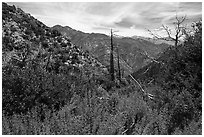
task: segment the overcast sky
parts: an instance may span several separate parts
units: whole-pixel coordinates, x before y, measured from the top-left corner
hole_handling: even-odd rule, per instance
[[[22,8],[25,12],[29,13],[36,18],[41,21],[48,26],[51,27],[58,24],[64,26],[68,26],[77,30],[92,33],[90,32],[110,34],[110,28],[120,31],[115,34],[126,36],[131,36],[135,35],[142,36],[149,36],[149,35],[146,29],[150,29],[152,30],[160,28],[162,24],[168,25],[173,27],[173,19],[175,19],[176,12],[180,16],[188,15],[185,24],[189,24],[191,22],[200,20],[202,17],[202,2],[192,3],[171,3],[163,2],[165,3],[151,2],[146,2],[124,3],[126,2],[110,3],[99,2],[91,3],[89,2],[85,3],[77,2],[78,3],[69,2],[59,3],[49,2],[45,3],[39,2],[33,3],[29,2],[19,3],[21,2],[13,3],[10,2],[9,4]]]

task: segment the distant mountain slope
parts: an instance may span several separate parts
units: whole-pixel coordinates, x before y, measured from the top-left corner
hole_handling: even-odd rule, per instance
[[[29,14],[14,6],[11,6],[5,3],[2,3],[2,86],[3,101],[2,107],[5,113],[6,114],[11,115],[15,113],[24,113],[36,106],[45,105],[48,107],[58,109],[68,103],[73,94],[84,95],[86,91],[82,91],[82,86],[86,85],[92,77],[96,81],[98,81],[106,79],[108,74],[107,68],[91,55],[72,43],[68,37],[62,35],[56,30],[51,29],[33,17]]]
[[[128,73],[133,72],[143,67],[152,61],[146,56],[146,53],[150,56],[154,58],[158,57],[158,54],[164,51],[169,45],[165,44],[155,44],[149,41],[141,39],[136,39],[125,37],[120,38],[116,37],[115,36],[113,41],[115,48],[114,56],[116,57],[116,47],[119,47],[119,51],[121,59],[121,66],[122,68],[125,72],[125,74],[130,74]],[[57,30],[63,34],[61,35],[65,35],[69,37],[74,44],[79,45],[80,45],[82,49],[87,50],[94,56],[102,63],[107,66],[109,65],[110,42],[110,36],[104,35],[106,34],[94,33],[86,33],[79,31],[73,29],[67,26],[64,27],[59,25],[57,25],[52,27],[53,30]],[[116,59],[115,62],[116,64]]]
[[[133,73],[134,78],[140,81],[145,85],[150,87],[153,85],[159,85],[163,87],[167,90],[177,90],[181,91],[184,89],[188,90],[191,94],[197,97],[200,93],[202,89],[202,26],[200,27],[198,22],[198,27],[194,35],[189,37],[185,42],[185,43],[180,45],[177,47],[173,47],[169,48],[163,53],[160,56],[157,60],[160,63],[153,62],[142,68],[136,72]],[[198,93],[193,93],[193,92],[197,92]]]
[[[160,39],[154,38],[145,37],[139,36],[133,36],[130,38],[136,39],[140,39],[149,41],[155,44],[165,44],[174,45],[174,42],[172,41],[168,41]]]
[[[188,34],[186,39],[184,43],[176,47],[172,47],[168,49],[163,53],[160,56],[157,60],[159,63],[153,62],[142,68],[133,74],[134,78],[140,82],[148,93],[152,93],[151,94],[153,98],[152,105],[154,106],[158,105],[160,108],[164,107],[167,109],[171,116],[170,120],[169,120],[171,124],[169,125],[168,134],[170,134],[175,131],[176,127],[179,127],[183,129],[187,122],[193,119],[198,119],[202,114],[202,21],[194,23],[196,24],[193,26],[194,34]]]
[[[134,73],[135,80],[131,75],[122,79],[122,81],[115,80],[114,82],[110,80],[108,70],[101,62],[105,64],[109,64],[110,40],[109,36],[98,34],[86,34],[67,27],[69,33],[75,36],[75,42],[81,42],[82,45],[74,45],[70,36],[63,35],[56,30],[51,29],[30,15],[18,8],[2,2],[2,134],[34,134],[44,135],[63,134],[71,135],[75,134],[80,135],[120,135],[173,134],[202,134],[202,22],[197,23],[194,27],[195,33],[187,39],[186,43],[175,48],[168,48],[164,53],[158,45],[152,45],[146,41],[127,38],[115,38],[114,42],[119,43],[121,58],[120,62],[127,74],[132,72],[140,67],[139,65],[148,64]],[[148,94],[150,90],[153,94]],[[155,57],[158,60],[151,59]],[[116,59],[116,51],[114,55]],[[135,65],[134,69],[131,68]]]

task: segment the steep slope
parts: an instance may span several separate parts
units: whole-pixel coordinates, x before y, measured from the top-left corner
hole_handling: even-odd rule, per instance
[[[78,94],[83,95],[85,94],[79,86],[83,86],[82,82],[87,81],[92,78],[95,80],[100,80],[100,78],[106,78],[108,72],[105,66],[103,65],[87,52],[72,44],[69,38],[61,35],[58,31],[52,30],[44,24],[15,6],[10,6],[5,3],[2,3],[2,14],[3,18],[2,23],[2,67],[3,101],[3,109],[7,114],[22,113],[39,104],[44,104],[50,107],[54,106],[58,109],[69,101],[73,94]],[[74,86],[76,86],[75,91],[70,90]]]
[[[16,9],[15,6],[9,6],[3,3],[3,24],[2,28],[3,46],[2,50],[3,52],[3,66],[5,65],[14,58],[17,60],[22,62],[26,60],[35,58],[39,55],[45,57],[45,60],[49,55],[50,59],[46,61],[53,62],[53,59],[61,59],[61,64],[71,64],[77,66],[82,66],[86,64],[90,64],[93,66],[98,65],[103,68],[102,64],[95,59],[86,52],[71,43],[69,38],[61,35],[58,31],[52,30],[48,27],[39,21],[34,18],[29,14],[25,13],[20,9]],[[22,55],[29,51],[29,55]],[[44,63],[46,62],[41,61]]]
[[[138,83],[142,81],[141,86],[147,91],[144,84],[149,83],[150,78],[155,78],[155,86],[161,86],[161,88],[155,88],[157,93],[150,99],[145,99],[141,96],[139,88],[133,83],[117,85],[109,80],[107,69],[100,62],[87,52],[72,43],[69,37],[63,36],[58,31],[53,30],[20,9],[2,2],[2,13],[3,17],[2,24],[2,38],[3,42],[2,47],[2,116],[2,134],[49,135],[57,134],[64,135],[114,135],[163,134],[202,134],[202,91],[201,87],[202,81],[201,77],[202,69],[202,22],[198,27],[195,34],[189,38],[185,45],[173,50],[169,48],[159,59],[160,65],[151,63],[149,66],[157,66],[156,70],[149,67],[151,73],[147,70],[140,69],[139,78]],[[129,66],[124,60],[124,65]],[[174,53],[178,52],[178,56]],[[146,73],[149,76],[145,77]]]
[[[170,119],[171,124],[168,131],[170,135],[175,129],[175,127],[183,128],[190,120],[194,119],[198,119],[202,114],[202,22],[197,22],[193,27],[194,31],[194,35],[188,35],[186,40],[184,44],[177,46],[179,47],[174,47],[170,48],[161,55],[158,59],[158,63],[151,63],[143,68],[132,74],[137,80],[141,82],[147,92],[151,92],[153,95],[153,102],[157,102],[157,104],[153,103],[152,104],[161,108],[165,106],[171,116]]]
[[[116,58],[116,50],[118,46],[121,59],[121,67],[127,75],[143,67],[152,61],[148,58],[148,56],[153,57],[151,58],[156,58],[158,54],[164,51],[169,45],[165,44],[160,44],[158,45],[146,40],[140,39],[135,39],[124,37],[114,37],[114,41],[115,49],[114,55]],[[109,65],[109,61],[110,45],[110,37],[106,35],[97,33],[92,33],[90,34],[75,30],[67,26],[64,27],[59,25],[57,25],[52,27],[53,30],[57,30],[63,34],[61,35],[65,35],[68,36],[72,40],[74,44],[79,45],[83,48],[81,49],[87,50],[94,56],[102,63],[107,66]],[[115,59],[115,63],[117,62]]]

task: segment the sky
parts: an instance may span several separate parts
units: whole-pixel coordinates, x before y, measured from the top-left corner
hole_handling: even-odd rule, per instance
[[[148,33],[147,29],[154,31],[159,31],[157,32],[164,36],[164,32],[160,28],[162,24],[167,25],[173,30],[174,28],[173,23],[175,20],[175,16],[181,17],[186,15],[188,17],[183,24],[188,25],[192,23],[192,22],[200,20],[202,17],[202,3],[198,2],[192,3],[194,2],[151,2],[87,2],[85,3],[79,2],[19,2],[7,2],[11,5],[14,5],[21,8],[26,12],[30,14],[45,24],[50,27],[57,25],[68,26],[74,29],[89,33],[99,33],[110,34],[111,27],[116,35],[127,36],[132,36],[136,35],[139,36],[148,37],[152,36]]]

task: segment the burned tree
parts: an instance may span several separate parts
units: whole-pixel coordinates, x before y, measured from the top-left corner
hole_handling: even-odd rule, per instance
[[[117,50],[117,54],[118,68],[118,78],[121,83],[121,76],[120,63],[119,50],[119,46],[118,44]]]
[[[113,37],[112,28],[111,30],[111,45],[110,58],[110,71],[111,79],[113,82],[115,78],[114,77],[114,64],[113,51]]]
[[[162,25],[162,30],[164,30],[166,32],[167,36],[168,37],[163,37],[156,33],[155,33],[148,29],[149,33],[154,37],[158,39],[159,39],[167,41],[174,41],[174,46],[177,47],[180,41],[180,38],[186,34],[184,34],[186,27],[185,29],[184,25],[182,25],[185,20],[186,20],[186,16],[183,16],[179,18],[176,14],[175,21],[173,23],[175,27],[175,30],[173,35],[172,33],[172,29],[171,29],[167,26],[163,24]]]

